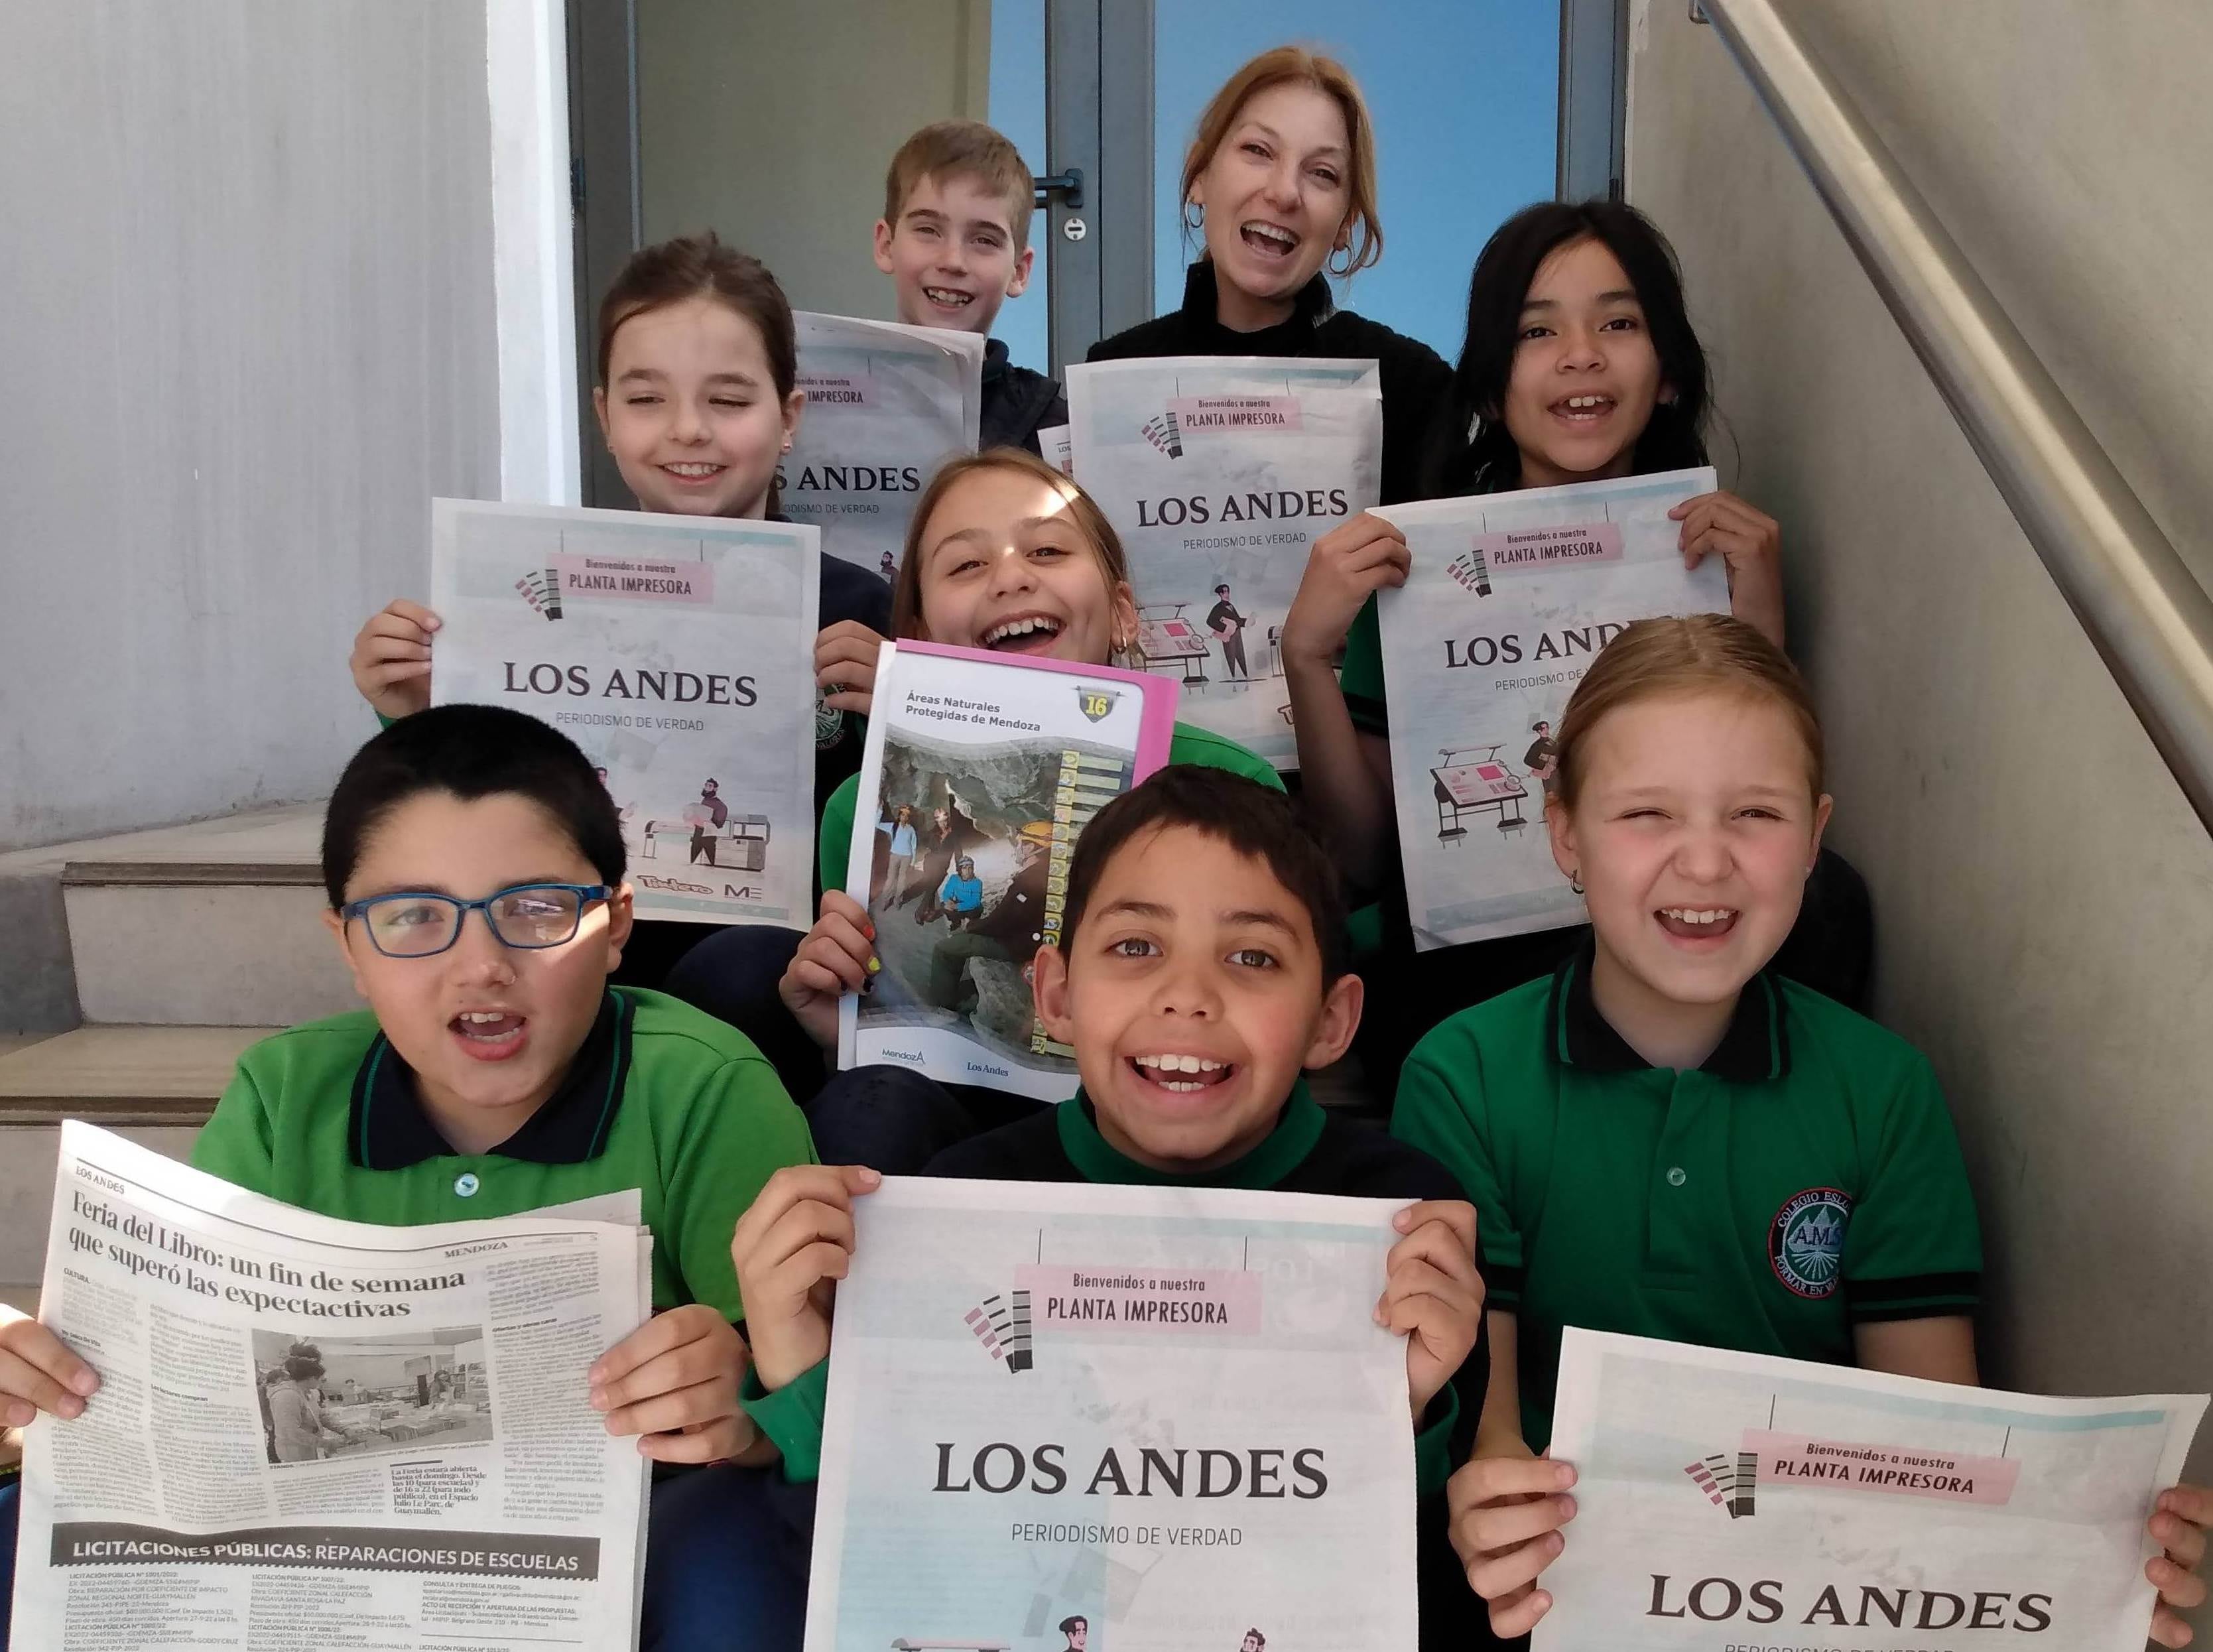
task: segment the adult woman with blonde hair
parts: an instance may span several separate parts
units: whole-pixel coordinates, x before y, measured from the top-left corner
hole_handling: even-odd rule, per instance
[[[1420,467],[1433,419],[1449,389],[1452,370],[1430,346],[1336,306],[1330,277],[1345,279],[1380,260],[1382,249],[1372,121],[1358,84],[1339,62],[1302,47],[1284,45],[1258,55],[1230,76],[1200,114],[1180,176],[1186,227],[1202,235],[1204,250],[1188,271],[1181,308],[1094,344],[1089,361],[1196,355],[1375,358],[1380,363],[1384,425],[1381,500],[1387,504],[1417,497]]]

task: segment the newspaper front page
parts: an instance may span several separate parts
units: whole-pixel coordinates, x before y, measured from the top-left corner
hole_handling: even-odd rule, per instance
[[[887,643],[880,651],[844,888],[869,910],[883,966],[867,994],[840,1000],[840,1068],[893,1062],[940,1078],[1058,1101],[1077,1085],[1073,1052],[1051,1038],[1036,1019],[1027,967],[1040,945],[1058,945],[1072,848],[1089,819],[1167,760],[1178,699],[1174,683],[1135,672],[910,643]]]
[[[796,311],[798,387],[807,394],[797,438],[777,470],[782,510],[793,519],[821,528],[825,552],[892,578],[896,569],[913,505],[935,470],[949,456],[975,451],[979,439],[982,370],[986,340],[978,333]]]
[[[1296,768],[1296,749],[1278,639],[1314,541],[1379,498],[1382,426],[1379,369],[1375,361],[1253,357],[1165,357],[1074,365],[1066,369],[1073,475],[1111,520],[1127,552],[1140,614],[1138,649],[1145,669],[1175,675],[1185,687],[1184,718],[1240,743],[1285,771]]]
[[[632,1441],[608,1436],[588,1401],[586,1369],[649,1312],[649,1237],[631,1224],[543,1214],[412,1228],[371,1227],[320,1217],[245,1192],[84,1124],[64,1123],[40,1317],[100,1372],[102,1386],[74,1421],[43,1417],[26,1431],[12,1644],[63,1652],[161,1652],[186,1646],[259,1652],[346,1646],[398,1652],[514,1652],[555,1645],[617,1649],[635,1645],[647,1466]]]
[[[1715,472],[1701,468],[1602,482],[1388,507],[1375,512],[1405,533],[1412,563],[1405,585],[1378,594],[1382,661],[1390,717],[1393,792],[1411,921],[1417,951],[1582,923],[1584,905],[1552,860],[1543,813],[1556,784],[1554,737],[1569,697],[1604,643],[1637,619],[1728,611],[1726,573],[1717,555],[1685,570],[1670,509],[1716,486]]]
[[[2144,1530],[2157,1493],[2177,1481],[2207,1398],[2046,1399],[1571,1328],[1563,1340],[1552,1454],[1577,1466],[1576,1510],[1564,1552],[1542,1578],[1555,1603],[1533,1632],[1533,1652],[2142,1652],[2155,1602],[2143,1568],[2157,1549]]]
[[[893,1179],[855,1205],[855,1257],[836,1301],[805,1652],[875,1652],[923,1648],[988,1652],[1235,1652],[1256,1631],[1269,1652],[1412,1652],[1417,1638],[1414,1462],[1403,1342],[1372,1321],[1401,1202],[1271,1192]]]
[[[433,606],[443,622],[434,645],[433,701],[502,704],[541,717],[576,741],[597,767],[619,809],[638,917],[806,929],[812,908],[816,692],[813,660],[820,602],[818,533],[796,524],[436,499],[433,504]]]

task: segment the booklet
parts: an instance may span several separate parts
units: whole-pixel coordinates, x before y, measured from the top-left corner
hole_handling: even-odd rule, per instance
[[[1685,570],[1671,508],[1718,485],[1710,467],[1601,482],[1387,507],[1375,512],[1405,531],[1412,560],[1406,584],[1379,593],[1378,606],[1399,838],[1417,951],[1583,923],[1584,905],[1552,860],[1543,812],[1555,785],[1553,735],[1570,696],[1600,649],[1634,619],[1729,610],[1726,572],[1717,555]]]
[[[1973,1647],[1989,1652],[2142,1652],[2155,1599],[2143,1569],[2158,1549],[2144,1531],[2157,1495],[2179,1479],[2206,1396],[2048,1399],[1572,1328],[1564,1336],[1551,1454],[1577,1466],[1576,1512],[1563,1552],[1540,1580],[1555,1603],[1533,1632],[1533,1652],[1727,1652],[1730,1647],[1904,1652]]]
[[[980,1085],[1055,1102],[1072,1094],[1078,1082],[1072,1055],[1036,1022],[1028,968],[1039,945],[1058,945],[1071,849],[1088,819],[1167,761],[1176,716],[1176,685],[1141,673],[908,642],[885,643],[879,654],[845,889],[871,912],[882,968],[867,994],[841,1000],[839,1068],[893,1061],[948,1082]]]
[[[497,1220],[389,1228],[328,1219],[250,1192],[80,1122],[63,1128],[40,1318],[99,1371],[102,1385],[76,1420],[42,1417],[26,1431],[12,1632],[16,1647],[255,1647],[296,1646],[504,1646],[520,1622],[542,1643],[613,1649],[636,1646],[648,1466],[632,1440],[608,1436],[589,1401],[587,1367],[650,1314],[650,1236],[637,1226],[637,1193]]]
[[[937,466],[950,455],[976,451],[979,436],[982,368],[986,340],[977,333],[796,311],[799,387],[807,394],[798,435],[777,471],[782,511],[795,521],[820,527],[823,551],[892,578],[901,554],[913,503]]]
[[[1070,366],[1067,371],[1074,476],[1105,512],[1125,544],[1140,611],[1138,648],[1146,669],[1174,674],[1185,686],[1185,718],[1232,740],[1288,771],[1297,766],[1289,701],[1279,652],[1280,629],[1300,584],[1313,541],[1378,500],[1382,428],[1379,369],[1375,361],[1250,357],[1162,357]]]
[[[1259,1192],[893,1179],[855,1204],[852,1269],[839,1285],[830,1356],[805,1652],[868,1652],[927,1648],[982,1652],[1249,1651],[1412,1652],[1417,1644],[1416,1485],[1403,1340],[1372,1321],[1402,1201]]]
[[[818,535],[814,527],[764,521],[438,499],[433,502],[432,606],[443,622],[434,643],[433,702],[509,705],[541,717],[576,741],[599,770],[619,809],[638,917],[808,927],[814,870],[814,645],[820,596]]]

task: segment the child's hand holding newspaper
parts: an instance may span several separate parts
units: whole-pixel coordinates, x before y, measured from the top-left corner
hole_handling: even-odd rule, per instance
[[[848,1274],[854,1241],[852,1200],[878,1187],[882,1178],[864,1166],[788,1166],[774,1173],[737,1226],[731,1247],[757,1370],[763,1387],[773,1393],[828,1357],[831,1306],[835,1283]]]

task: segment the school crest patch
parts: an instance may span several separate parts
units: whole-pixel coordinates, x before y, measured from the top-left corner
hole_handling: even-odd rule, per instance
[[[1803,1191],[1783,1204],[1770,1225],[1768,1241],[1771,1263],[1777,1279],[1794,1294],[1810,1300],[1823,1300],[1835,1294],[1840,1282],[1842,1259],[1851,1206],[1850,1196],[1836,1188],[1820,1187]]]
[[[844,731],[845,714],[842,710],[827,705],[828,690],[818,689],[814,718],[815,741],[818,750],[826,750],[834,747],[842,740]]]

